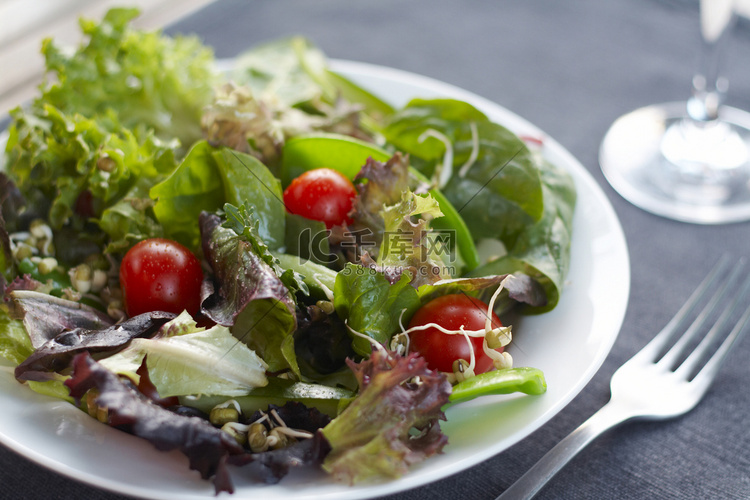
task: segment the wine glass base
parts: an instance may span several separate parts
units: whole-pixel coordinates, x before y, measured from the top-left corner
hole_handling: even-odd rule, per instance
[[[729,107],[722,107],[719,122],[707,127],[701,127],[686,119],[686,103],[674,102],[640,108],[617,119],[607,132],[600,147],[599,160],[604,175],[613,188],[628,201],[647,211],[671,219],[700,224],[718,224],[750,220],[750,113]]]

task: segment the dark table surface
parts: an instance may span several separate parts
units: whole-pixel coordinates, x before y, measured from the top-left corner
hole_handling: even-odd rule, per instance
[[[597,375],[569,405],[543,427],[503,453],[468,470],[435,483],[388,497],[392,500],[451,499],[492,499],[519,477],[549,449],[604,404],[609,399],[609,379],[616,368],[640,348],[668,320],[721,254],[749,255],[750,223],[713,226],[690,225],[656,217],[629,204],[611,189],[601,174],[597,158],[600,141],[610,124],[623,113],[648,104],[687,98],[699,48],[697,2],[642,0],[545,0],[403,1],[286,0],[280,1],[219,1],[167,28],[168,33],[196,33],[214,48],[218,57],[231,57],[253,43],[293,34],[307,35],[331,57],[385,65],[433,77],[467,89],[496,102],[529,120],[563,145],[589,170],[611,201],[624,229],[630,253],[632,280],[630,300],[621,333]],[[750,362],[750,340],[738,345],[703,403],[688,415],[668,422],[633,422],[600,438],[573,460],[537,497],[547,499],[750,499]],[[114,499],[119,497],[56,475],[0,446],[0,498],[52,499],[61,498]],[[730,83],[728,103],[750,111],[750,23],[741,19],[733,34],[725,64]]]

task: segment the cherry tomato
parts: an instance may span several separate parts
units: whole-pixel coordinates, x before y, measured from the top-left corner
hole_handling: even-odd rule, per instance
[[[409,324],[409,328],[435,323],[448,330],[459,330],[462,324],[465,330],[484,330],[488,305],[480,300],[460,293],[442,296],[432,300],[416,311]],[[471,353],[465,336],[461,334],[447,334],[433,327],[423,330],[419,330],[409,333],[410,341],[410,350],[418,352],[424,357],[429,367],[444,372],[453,372],[453,362],[457,359],[470,360]],[[475,357],[475,373],[479,374],[492,370],[494,366],[490,357],[484,353],[482,337],[470,337]],[[492,327],[496,328],[502,326],[498,317],[492,313]]]
[[[351,209],[356,190],[351,181],[339,172],[328,168],[322,168],[308,171],[293,180],[283,193],[284,203],[289,212],[311,219],[324,222],[329,229],[336,225],[352,222],[347,216]]]
[[[200,290],[203,277],[200,261],[187,248],[176,242],[161,238],[154,238],[139,242],[128,251],[122,261],[120,269],[120,283],[127,312],[130,317],[153,311],[164,311],[178,314],[185,310],[192,315],[196,315],[200,306]]]

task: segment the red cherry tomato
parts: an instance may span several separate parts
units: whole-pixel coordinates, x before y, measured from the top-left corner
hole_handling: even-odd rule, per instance
[[[409,328],[435,323],[448,330],[459,330],[462,324],[465,330],[484,330],[488,305],[478,299],[460,293],[442,296],[432,300],[416,311],[409,324]],[[447,334],[433,327],[423,330],[419,330],[409,333],[410,341],[410,350],[418,352],[424,357],[429,367],[444,372],[453,372],[453,361],[460,359],[470,361],[471,352],[465,336],[461,334]],[[475,359],[475,373],[479,374],[492,370],[494,366],[490,357],[484,353],[482,337],[470,337]],[[498,317],[492,313],[492,327],[496,328],[502,326]],[[501,347],[497,352],[503,352]]]
[[[352,222],[347,216],[351,209],[356,190],[351,181],[339,172],[328,168],[322,168],[308,171],[293,180],[283,193],[284,203],[289,212],[311,219],[324,222],[329,229],[336,225]]]
[[[130,317],[153,311],[164,311],[178,314],[185,310],[192,315],[196,315],[200,306],[200,290],[203,277],[200,261],[187,248],[176,242],[161,238],[154,238],[139,242],[128,251],[122,261],[120,269],[120,283],[127,312]]]

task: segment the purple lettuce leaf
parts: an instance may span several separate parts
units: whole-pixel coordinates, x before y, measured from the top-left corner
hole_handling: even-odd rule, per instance
[[[79,328],[89,330],[97,330],[111,326],[115,322],[108,315],[94,308],[78,302],[63,299],[44,293],[32,291],[24,287],[24,282],[16,280],[10,285],[15,289],[8,295],[11,300],[9,305],[11,317],[15,319],[22,319],[27,332],[34,348],[38,348],[61,333]],[[26,279],[32,282],[31,277]]]
[[[213,280],[204,282],[202,312],[216,323],[232,328],[232,333],[260,355],[269,366],[269,371],[274,372],[289,369],[299,373],[294,351],[293,334],[296,328],[295,303],[292,295],[282,280],[254,249],[252,244],[241,237],[232,229],[223,226],[219,215],[203,212],[200,217],[200,224],[204,255],[213,270]]]
[[[38,348],[22,363],[15,368],[15,376],[20,381],[28,380],[43,381],[55,378],[55,373],[68,368],[74,356],[82,352],[113,352],[122,348],[132,339],[138,337],[148,337],[156,333],[162,325],[175,317],[173,313],[161,312],[143,313],[118,324],[99,329],[76,328],[64,331],[48,341]]]
[[[447,437],[441,432],[438,420],[445,419],[441,408],[448,402],[452,387],[443,374],[428,369],[424,358],[415,354],[404,357],[387,351],[375,350],[369,359],[358,363],[348,362],[361,386],[359,396],[322,431],[332,448],[322,467],[338,479],[352,483],[369,479],[397,477],[407,472],[410,466],[440,452],[447,443]]]
[[[79,401],[89,389],[95,389],[99,392],[94,401],[98,408],[107,408],[107,423],[122,430],[148,441],[160,451],[180,450],[189,460],[190,468],[199,472],[203,479],[213,478],[216,493],[223,491],[232,493],[234,489],[226,464],[229,456],[243,453],[243,448],[230,435],[198,417],[180,415],[158,406],[114,374],[97,363],[88,353],[84,352],[73,358],[73,374],[65,383],[72,397]]]
[[[345,226],[336,226],[332,229],[329,241],[334,251],[341,251],[348,262],[358,263],[364,255],[370,255],[373,261],[377,256],[383,237],[385,226],[381,212],[384,206],[392,205],[400,201],[403,192],[409,190],[409,162],[407,156],[397,153],[385,163],[369,158],[353,181],[358,192],[349,215],[351,223]]]

